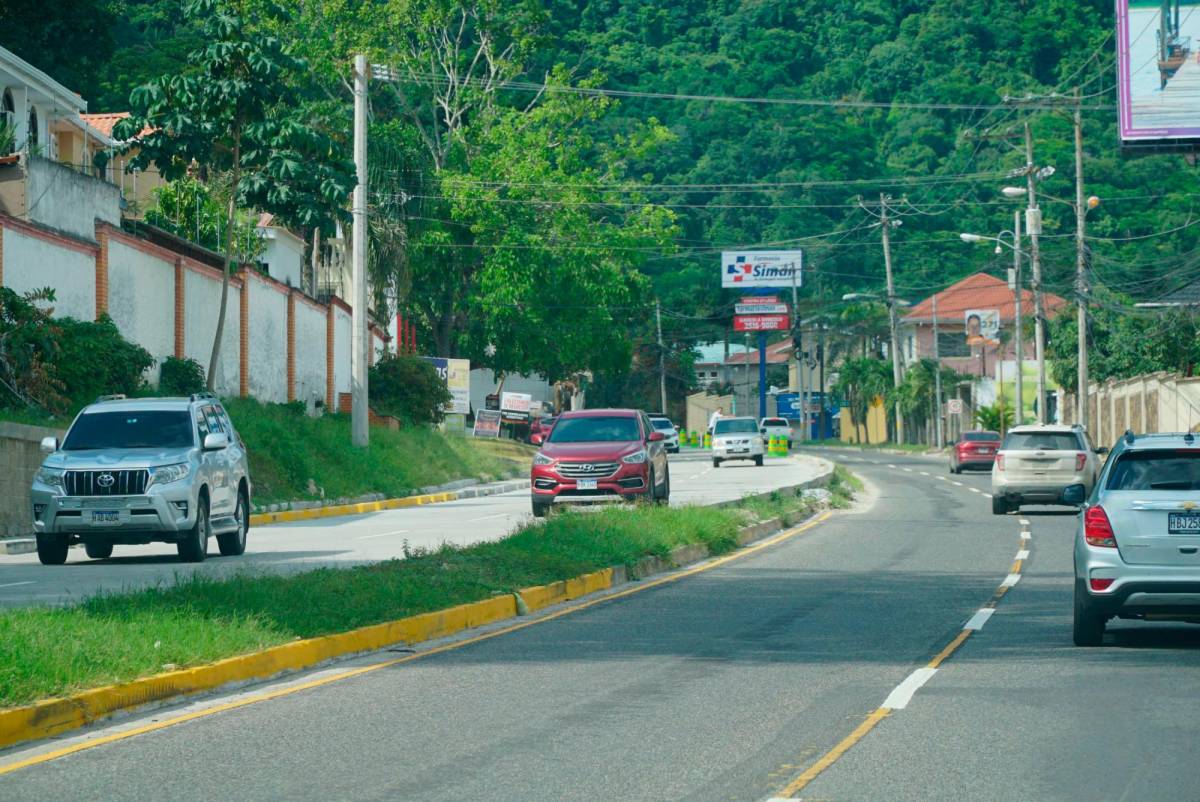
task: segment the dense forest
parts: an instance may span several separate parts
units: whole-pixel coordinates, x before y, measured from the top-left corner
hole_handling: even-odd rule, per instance
[[[283,16],[266,13],[267,0],[232,2],[308,60],[297,103],[338,141],[347,141],[349,57],[361,48],[377,63],[397,63],[399,80],[372,94],[375,201],[403,230],[380,238],[379,254],[398,246],[391,284],[398,302],[418,311],[429,347],[482,359],[487,344],[516,341],[502,367],[543,369],[558,377],[584,365],[621,372],[648,359],[638,345],[653,338],[653,297],[661,297],[675,380],[687,383],[686,346],[724,332],[734,298],[717,283],[719,250],[734,247],[800,247],[807,255],[803,294],[807,308],[836,313],[843,292],[880,290],[884,280],[878,225],[881,192],[903,224],[893,235],[898,294],[914,301],[978,269],[1002,275],[1011,257],[961,242],[962,230],[991,235],[1011,226],[1015,203],[999,195],[1008,171],[1024,164],[1022,125],[1032,123],[1036,163],[1056,168],[1041,188],[1046,219],[1043,251],[1047,289],[1074,297],[1074,167],[1068,97],[1079,90],[1084,108],[1086,192],[1102,201],[1088,217],[1092,297],[1103,321],[1198,277],[1197,172],[1180,154],[1123,154],[1116,135],[1113,3],[1109,0],[562,0],[514,2],[427,0],[292,0]],[[2,0],[0,42],[82,94],[93,111],[127,110],[135,86],[186,68],[185,55],[203,42],[200,24],[178,0]],[[470,80],[461,89],[460,118],[451,123],[437,59],[457,20],[466,20],[465,43],[491,36],[494,70],[470,75],[496,83],[470,97]],[[626,349],[597,346],[614,327],[629,334]],[[527,338],[517,330],[533,322],[552,336]]]

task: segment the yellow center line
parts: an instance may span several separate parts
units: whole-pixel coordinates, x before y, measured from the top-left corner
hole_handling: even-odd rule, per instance
[[[776,794],[772,798],[793,798],[869,733],[885,718],[892,712],[890,708],[881,706],[874,711],[853,731],[816,762]],[[973,630],[963,629],[935,656],[927,664],[927,668],[938,669],[942,663],[955,653],[973,634]],[[994,609],[999,601],[1010,588],[1001,585],[985,606]],[[1013,565],[1010,573],[1020,573],[1022,561],[1017,559]]]
[[[546,615],[460,640],[427,649],[421,652],[325,676],[303,683],[260,693],[204,709],[181,714],[142,726],[98,737],[0,766],[0,776],[25,768],[45,763],[90,749],[165,729],[176,725],[302,692],[495,638],[583,610],[708,571],[754,554],[790,539],[822,523],[832,515],[829,510],[805,523],[722,557],[652,580],[636,582],[630,588],[567,606]]]

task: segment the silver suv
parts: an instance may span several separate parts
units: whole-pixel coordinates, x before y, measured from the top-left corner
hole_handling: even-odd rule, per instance
[[[1078,485],[1083,487],[1084,496],[1090,493],[1100,468],[1099,454],[1108,453],[1106,448],[1094,448],[1083,427],[1048,424],[1018,425],[1008,431],[996,456],[991,475],[992,512],[999,515],[1018,511],[1022,504],[1056,505],[1071,504],[1063,498],[1067,489]]]
[[[221,555],[241,555],[246,548],[251,489],[246,450],[220,401],[208,392],[189,397],[128,400],[121,396],[106,397],[85,408],[75,419],[61,444],[53,437],[41,441],[47,456],[32,481],[31,500],[39,560],[46,565],[63,565],[71,544],[83,542],[88,557],[101,560],[111,555],[115,544],[175,543],[182,562],[202,562],[207,556],[209,536],[216,535]]]
[[[1108,618],[1161,619],[1200,623],[1200,447],[1194,434],[1135,435],[1129,431],[1116,446],[1083,509],[1075,542],[1074,641],[1079,646],[1100,646]]]

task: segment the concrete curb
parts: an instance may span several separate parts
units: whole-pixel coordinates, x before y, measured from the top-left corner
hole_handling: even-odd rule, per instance
[[[17,555],[29,553],[36,551],[36,542],[35,538],[29,537],[16,537],[0,539],[0,554],[5,555]]]
[[[313,668],[330,661],[399,644],[409,645],[447,636],[472,628],[509,619],[605,590],[624,583],[699,562],[710,556],[703,544],[687,544],[673,549],[666,559],[654,556],[641,559],[630,573],[620,565],[565,580],[446,609],[356,629],[352,631],[291,642],[259,651],[188,669],[179,670],[0,711],[0,748],[53,736],[102,721],[113,714],[250,681],[258,681]],[[780,518],[745,526],[738,534],[738,546],[744,546],[783,529]],[[832,465],[823,475],[788,489],[798,490],[827,484],[833,473]]]
[[[472,486],[467,484],[459,485],[463,489],[440,492],[433,492],[410,496],[345,504],[257,513],[250,516],[250,526],[256,526],[359,514],[431,504],[443,503],[465,498],[473,498],[509,492],[529,487],[529,479]],[[476,480],[462,480],[469,483]]]

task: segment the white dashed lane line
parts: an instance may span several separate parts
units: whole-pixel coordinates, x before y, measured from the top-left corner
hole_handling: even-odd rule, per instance
[[[883,703],[882,707],[892,710],[903,710],[911,700],[916,691],[924,685],[937,673],[938,668],[923,667],[913,671],[907,678],[890,693]]]
[[[1021,580],[1021,574],[1017,573],[1010,573],[1005,579],[1001,585],[1001,587],[1010,588],[1016,585]]]
[[[1021,549],[1017,554],[1015,559],[1021,561],[1027,560],[1030,555],[1029,549]]]
[[[982,629],[985,624],[995,612],[994,608],[987,607],[979,609],[964,625],[963,629],[975,631]]]

